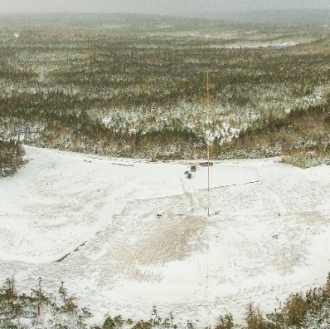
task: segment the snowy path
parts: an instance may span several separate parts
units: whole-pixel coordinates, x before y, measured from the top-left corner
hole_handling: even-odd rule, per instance
[[[190,320],[194,323],[198,318],[200,327],[215,320],[220,313],[229,311],[239,318],[248,302],[262,303],[271,310],[278,305],[276,300],[284,300],[289,293],[324,283],[330,267],[329,257],[330,245],[328,237],[330,233],[330,167],[321,167],[304,170],[277,163],[275,159],[261,160],[227,161],[215,163],[211,170],[211,191],[207,193],[207,168],[198,166],[191,179],[186,179],[187,162],[151,163],[129,159],[113,159],[30,147],[26,147],[29,162],[15,177],[0,179],[0,280],[14,275],[23,287],[33,287],[40,276],[48,289],[57,288],[62,279],[83,305],[99,311],[101,316],[108,312],[134,318],[148,318],[153,304],[157,305],[159,313],[164,317],[172,311],[176,322]],[[208,198],[212,212],[207,216]]]

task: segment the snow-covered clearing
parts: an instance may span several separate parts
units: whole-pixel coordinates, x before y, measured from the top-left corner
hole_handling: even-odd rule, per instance
[[[216,162],[210,169],[210,216],[207,216],[208,195],[207,188],[207,167],[198,166],[190,179],[183,173],[191,167],[188,162],[151,163],[130,159],[116,159],[29,147],[25,147],[29,163],[13,177],[0,179],[0,280],[15,275],[20,289],[29,289],[37,285],[37,278],[42,276],[45,291],[57,290],[62,280],[71,294],[77,297],[80,305],[90,308],[96,315],[96,320],[108,313],[137,319],[149,319],[153,303],[157,306],[159,316],[166,317],[173,311],[174,323],[190,321],[198,326],[213,323],[220,313],[231,312],[238,321],[248,302],[260,303],[263,311],[272,311],[289,293],[324,284],[330,267],[330,167],[322,166],[305,170],[278,163],[277,159]]]

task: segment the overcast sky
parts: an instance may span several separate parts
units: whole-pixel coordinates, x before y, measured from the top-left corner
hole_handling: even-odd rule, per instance
[[[300,9],[307,8],[330,9],[330,0],[0,0],[0,13],[19,12],[85,12],[83,13],[107,12],[111,13],[118,12],[140,12],[147,13],[170,14],[196,13],[200,12],[207,13],[218,11],[218,12],[233,11],[243,11],[261,9]]]

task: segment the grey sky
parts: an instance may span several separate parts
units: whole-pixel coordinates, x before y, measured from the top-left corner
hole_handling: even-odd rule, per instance
[[[330,0],[0,0],[0,13],[17,12],[85,12],[83,13],[107,12],[111,13],[116,12],[136,12],[164,14],[185,13],[196,13],[200,12],[207,13],[218,11],[220,12],[231,11],[241,11],[261,9],[300,9],[307,8],[330,9]]]

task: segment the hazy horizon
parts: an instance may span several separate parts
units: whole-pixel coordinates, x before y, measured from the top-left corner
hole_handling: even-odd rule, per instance
[[[181,0],[177,1],[173,0],[123,0],[119,1],[109,0],[94,0],[92,4],[87,0],[59,0],[55,1],[45,0],[1,0],[0,7],[0,13],[119,13],[135,13],[158,14],[193,14],[202,13],[200,14],[219,12],[236,12],[275,9],[330,9],[330,0],[280,0],[276,1],[272,0],[254,0]]]

